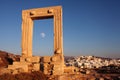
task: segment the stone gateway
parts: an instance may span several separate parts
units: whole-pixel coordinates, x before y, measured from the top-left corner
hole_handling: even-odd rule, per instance
[[[74,68],[70,67],[66,67],[64,64],[63,46],[63,39],[62,22],[62,7],[60,6],[52,6],[54,7],[39,8],[35,9],[23,10],[22,13],[22,42],[21,46],[22,54],[19,62],[13,62],[13,64],[12,65],[8,65],[8,69],[12,72],[10,73],[16,74],[22,72],[29,72],[42,70],[41,71],[45,73],[43,74],[52,75],[61,75],[66,72],[67,73],[72,73],[74,72]],[[32,53],[32,44],[33,30],[34,26],[32,25],[34,24],[33,22],[34,20],[49,19],[49,18],[53,18],[54,22],[54,51],[53,56],[43,56],[45,57],[33,56]]]

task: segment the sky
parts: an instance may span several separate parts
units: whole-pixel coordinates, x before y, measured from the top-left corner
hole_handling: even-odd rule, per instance
[[[72,56],[91,55],[103,57],[120,58],[120,0],[0,0],[0,50],[1,50],[21,55],[21,30],[22,18],[21,20],[22,14],[22,10],[24,10],[34,8],[38,8],[61,5],[63,9],[63,29],[64,55],[67,56]],[[53,55],[53,19],[47,19],[43,20],[34,20],[33,41],[33,55],[45,56],[49,55]]]

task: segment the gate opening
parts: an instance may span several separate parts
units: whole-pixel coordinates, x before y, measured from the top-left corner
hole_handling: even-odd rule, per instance
[[[54,52],[53,51],[53,38],[54,40],[53,35],[54,37],[53,32],[53,19],[44,19],[42,20],[34,20],[33,35],[33,47],[32,45],[33,49],[33,55],[43,56],[48,55],[48,56],[52,56]]]

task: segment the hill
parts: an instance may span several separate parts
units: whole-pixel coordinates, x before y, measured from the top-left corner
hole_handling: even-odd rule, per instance
[[[14,55],[16,54],[9,53],[5,51],[0,50],[0,68],[3,67],[7,67],[8,64],[12,64],[13,61],[19,61],[20,56],[18,55]]]

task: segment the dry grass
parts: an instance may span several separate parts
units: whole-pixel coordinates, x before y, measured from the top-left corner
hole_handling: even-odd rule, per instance
[[[6,74],[0,75],[0,80],[47,80],[47,78],[43,73],[39,71],[34,71],[36,72],[28,73],[22,73],[14,75],[10,74]]]

